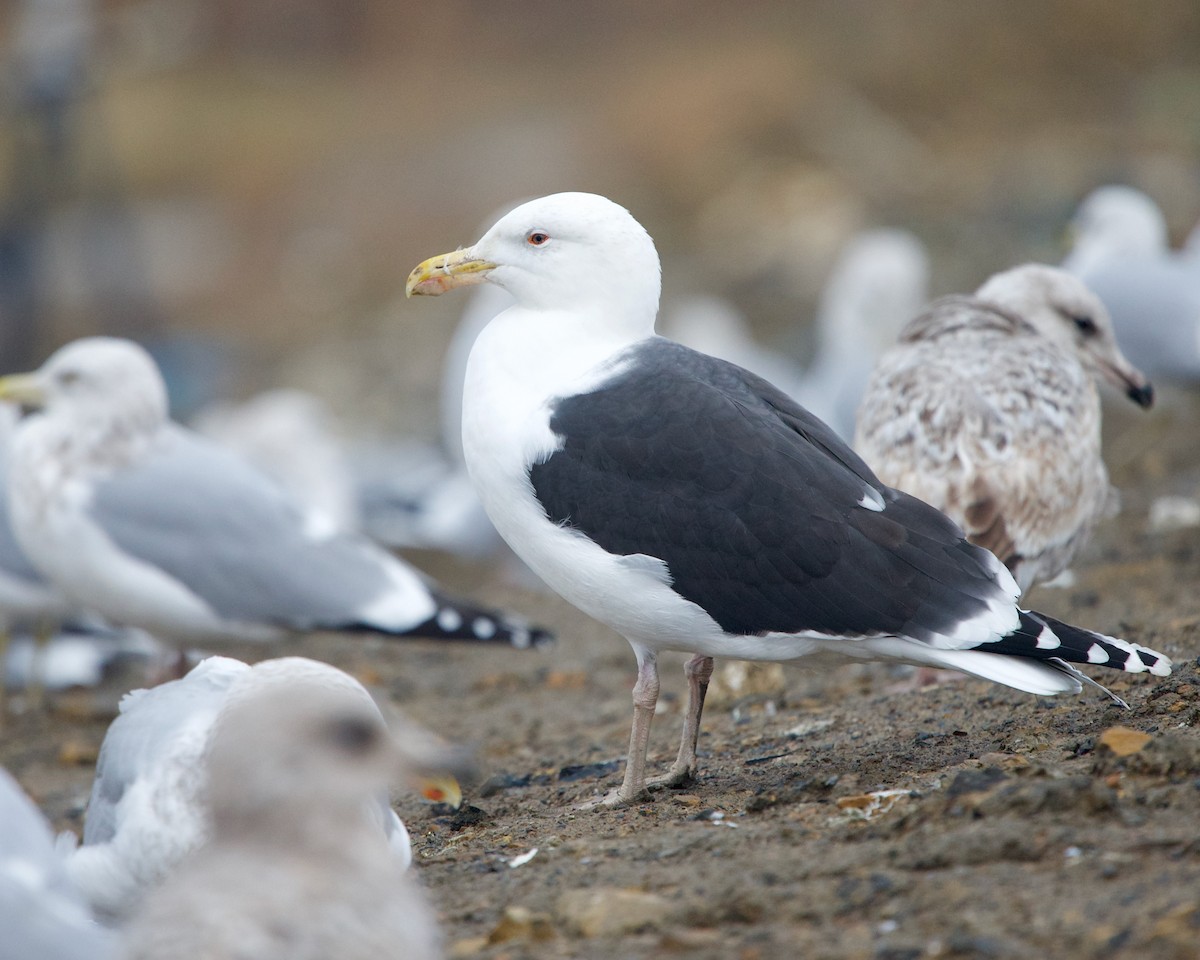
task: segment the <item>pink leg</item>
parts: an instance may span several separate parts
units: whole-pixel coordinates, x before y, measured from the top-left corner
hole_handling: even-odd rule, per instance
[[[646,796],[645,773],[650,726],[654,713],[660,686],[655,652],[635,649],[638,659],[638,676],[632,694],[634,714],[624,777],[621,787],[599,800],[582,804],[583,809],[600,806],[613,807],[641,800]]]
[[[703,707],[708,685],[714,668],[713,657],[694,655],[685,664],[684,671],[688,681],[688,699],[679,753],[673,765],[666,774],[648,781],[646,785],[649,789],[679,786],[690,782],[694,778],[697,767],[696,751]]]

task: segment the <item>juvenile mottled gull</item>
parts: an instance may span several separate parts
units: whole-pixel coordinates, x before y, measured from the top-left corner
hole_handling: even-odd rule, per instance
[[[1084,199],[1071,222],[1075,243],[1062,266],[1085,282],[1098,295],[1110,313],[1118,337],[1129,359],[1149,375],[1193,383],[1200,379],[1200,261],[1191,249],[1180,253],[1170,249],[1166,220],[1155,202],[1141,191],[1120,184],[1097,188]]]
[[[173,871],[180,861],[203,843],[210,830],[206,791],[207,771],[203,761],[215,724],[226,710],[247,697],[294,683],[297,691],[316,688],[343,691],[347,699],[356,698],[384,723],[367,691],[353,677],[330,665],[299,657],[266,660],[252,666],[228,657],[209,657],[180,679],[129,694],[121,701],[120,714],[104,736],[88,807],[82,845],[73,851],[67,864],[72,879],[99,913],[110,918],[128,915],[145,893]],[[390,848],[402,868],[412,863],[411,845],[404,824],[392,811],[384,793],[374,804],[381,827],[379,842]],[[420,784],[428,796],[437,788],[437,797],[458,804],[458,786],[451,778],[444,777]]]
[[[627,637],[638,659],[633,728],[623,785],[609,803],[633,802],[644,794],[647,739],[659,689],[657,655],[664,648],[688,651],[689,700],[679,758],[662,783],[680,783],[693,774],[701,709],[714,655],[753,660],[788,660],[821,651],[950,667],[1043,695],[1080,690],[1081,675],[1067,660],[1165,676],[1170,662],[1154,651],[1017,609],[1015,580],[995,556],[963,540],[959,529],[937,509],[884,485],[834,432],[770,384],[735,366],[654,335],[661,271],[653,241],[625,209],[602,197],[571,192],[532,201],[504,217],[472,247],[422,262],[409,276],[408,291],[433,294],[483,280],[506,287],[516,301],[481,333],[470,358],[464,400],[464,447],[468,468],[496,528],[535,572],[564,597]]]
[[[1013,573],[1022,591],[1065,570],[1109,508],[1112,495],[1101,451],[1101,405],[1094,378],[1110,382],[1143,407],[1153,402],[1147,379],[1122,356],[1103,304],[1075,277],[1055,268],[1030,264],[995,275],[972,296],[951,296],[938,300],[905,327],[897,344],[880,359],[860,409],[855,449],[883,481],[940,508],[965,530],[968,539],[992,551]]]
[[[330,682],[326,676],[293,675],[231,692],[213,725],[203,759],[207,805],[211,819],[211,839],[146,896],[123,932],[127,960],[170,960],[188,958],[279,960],[425,960],[441,955],[435,916],[409,873],[380,836],[377,796],[436,757],[434,750],[390,736],[375,705],[357,687]]]
[[[162,377],[146,352],[129,341],[101,337],[78,340],[58,350],[36,373],[0,379],[0,397],[45,407],[20,423],[12,448],[10,503],[14,530],[29,559],[69,597],[117,622],[129,623],[177,640],[270,637],[303,630],[369,630],[392,634],[498,641],[525,647],[545,636],[517,620],[446,598],[414,569],[362,537],[315,521],[259,472],[217,446],[169,420]]]
[[[7,771],[0,767],[0,956],[17,960],[103,960],[115,956],[116,940],[112,933],[95,922],[83,896],[72,884],[57,851],[49,823]]]

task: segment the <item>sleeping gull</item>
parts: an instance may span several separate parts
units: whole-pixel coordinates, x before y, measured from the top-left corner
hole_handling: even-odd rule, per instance
[[[1074,276],[1052,267],[1029,264],[993,276],[973,295],[940,298],[905,327],[897,344],[880,359],[860,409],[855,449],[883,481],[941,509],[965,530],[968,539],[990,550],[1010,569],[1022,590],[1062,573],[1109,510],[1113,498],[1101,452],[1101,404],[1094,377],[1110,382],[1141,406],[1150,406],[1153,394],[1147,379],[1122,356],[1104,305]]]
[[[378,797],[394,784],[440,762],[436,749],[389,733],[375,705],[357,685],[330,681],[330,676],[289,671],[247,686],[234,685],[211,728],[201,764],[211,832],[207,843],[184,860],[160,885],[149,891],[122,932],[126,960],[159,960],[200,956],[221,960],[250,957],[260,960],[311,960],[334,957],[344,960],[424,960],[440,956],[440,938],[432,911],[411,875],[380,835]]]
[[[7,771],[0,767],[0,928],[3,940],[0,952],[3,957],[42,960],[102,960],[116,956],[116,937],[94,920],[83,896],[72,884],[56,847],[49,823]]]
[[[628,803],[644,796],[647,741],[658,693],[658,651],[686,650],[689,697],[679,757],[661,784],[678,784],[693,776],[701,710],[714,656],[783,661],[822,651],[954,668],[1041,695],[1079,691],[1083,677],[1067,660],[1166,676],[1170,661],[1154,651],[1017,609],[1018,587],[996,557],[962,539],[960,530],[938,510],[882,484],[832,430],[766,382],[737,367],[656,336],[653,328],[660,292],[660,264],[652,239],[623,207],[596,195],[568,192],[527,203],[500,220],[474,246],[420,263],[408,278],[408,292],[433,294],[487,280],[508,289],[516,301],[480,334],[470,359],[464,399],[464,445],[468,468],[497,530],[538,575],[581,610],[613,627],[632,644],[638,663],[633,725],[624,782],[605,803]]]
[[[1142,192],[1124,185],[1109,185],[1096,189],[1083,200],[1071,223],[1076,242],[1061,266],[1085,282],[1105,304],[1112,318],[1116,334],[1131,362],[1149,374],[1189,383],[1200,380],[1200,262],[1193,251],[1175,252],[1170,249],[1166,221],[1156,203]]]
[[[0,378],[0,397],[44,408],[21,422],[12,447],[10,506],[14,530],[29,559],[69,597],[109,618],[176,639],[270,638],[306,630],[368,630],[391,634],[508,642],[521,647],[542,641],[546,634],[514,619],[446,598],[414,569],[362,537],[325,524],[302,510],[260,473],[217,446],[168,419],[163,381],[146,351],[129,341],[99,337],[77,340],[54,353],[36,373]]]
[[[383,719],[366,690],[353,677],[329,665],[297,656],[264,661],[251,666],[234,659],[216,656],[203,660],[183,678],[126,695],[102,745],[88,807],[82,845],[72,851],[66,865],[73,881],[98,913],[109,918],[127,917],[147,891],[171,873],[185,856],[200,847],[210,832],[203,758],[216,723],[226,710],[244,699],[293,684],[297,693],[313,688],[343,691],[339,695],[362,703],[383,725]],[[410,839],[403,823],[390,808],[385,792],[374,805],[381,828],[379,842],[389,847],[401,867],[408,868],[412,859]],[[450,775],[425,778],[416,785],[427,797],[457,805],[461,798],[456,781]]]

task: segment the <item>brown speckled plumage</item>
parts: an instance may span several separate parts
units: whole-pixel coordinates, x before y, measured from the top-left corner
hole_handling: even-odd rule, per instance
[[[1139,403],[1149,403],[1150,392],[1143,376],[1122,357],[1103,306],[1079,281],[1054,268],[1028,265],[995,276],[973,296],[949,296],[934,302],[905,328],[897,345],[879,361],[859,410],[855,447],[884,481],[939,507],[961,525],[970,540],[993,551],[1013,572],[1023,590],[1064,570],[1083,545],[1095,524],[1115,505],[1100,446],[1100,404],[1094,375],[1116,381]]]

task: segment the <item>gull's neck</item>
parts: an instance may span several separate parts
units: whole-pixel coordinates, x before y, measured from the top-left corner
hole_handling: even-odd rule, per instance
[[[589,380],[630,347],[655,335],[653,311],[614,321],[614,313],[594,308],[572,311],[533,309],[517,305],[499,313],[478,337],[470,359],[467,390],[469,398],[472,380],[508,381],[508,389],[542,398],[580,392]]]
[[[136,462],[161,434],[166,425],[161,416],[148,409],[135,409],[116,414],[108,411],[100,412],[72,408],[48,411],[34,416],[19,426],[13,444],[14,461],[29,458],[43,463],[51,460],[64,475],[103,475]]]

